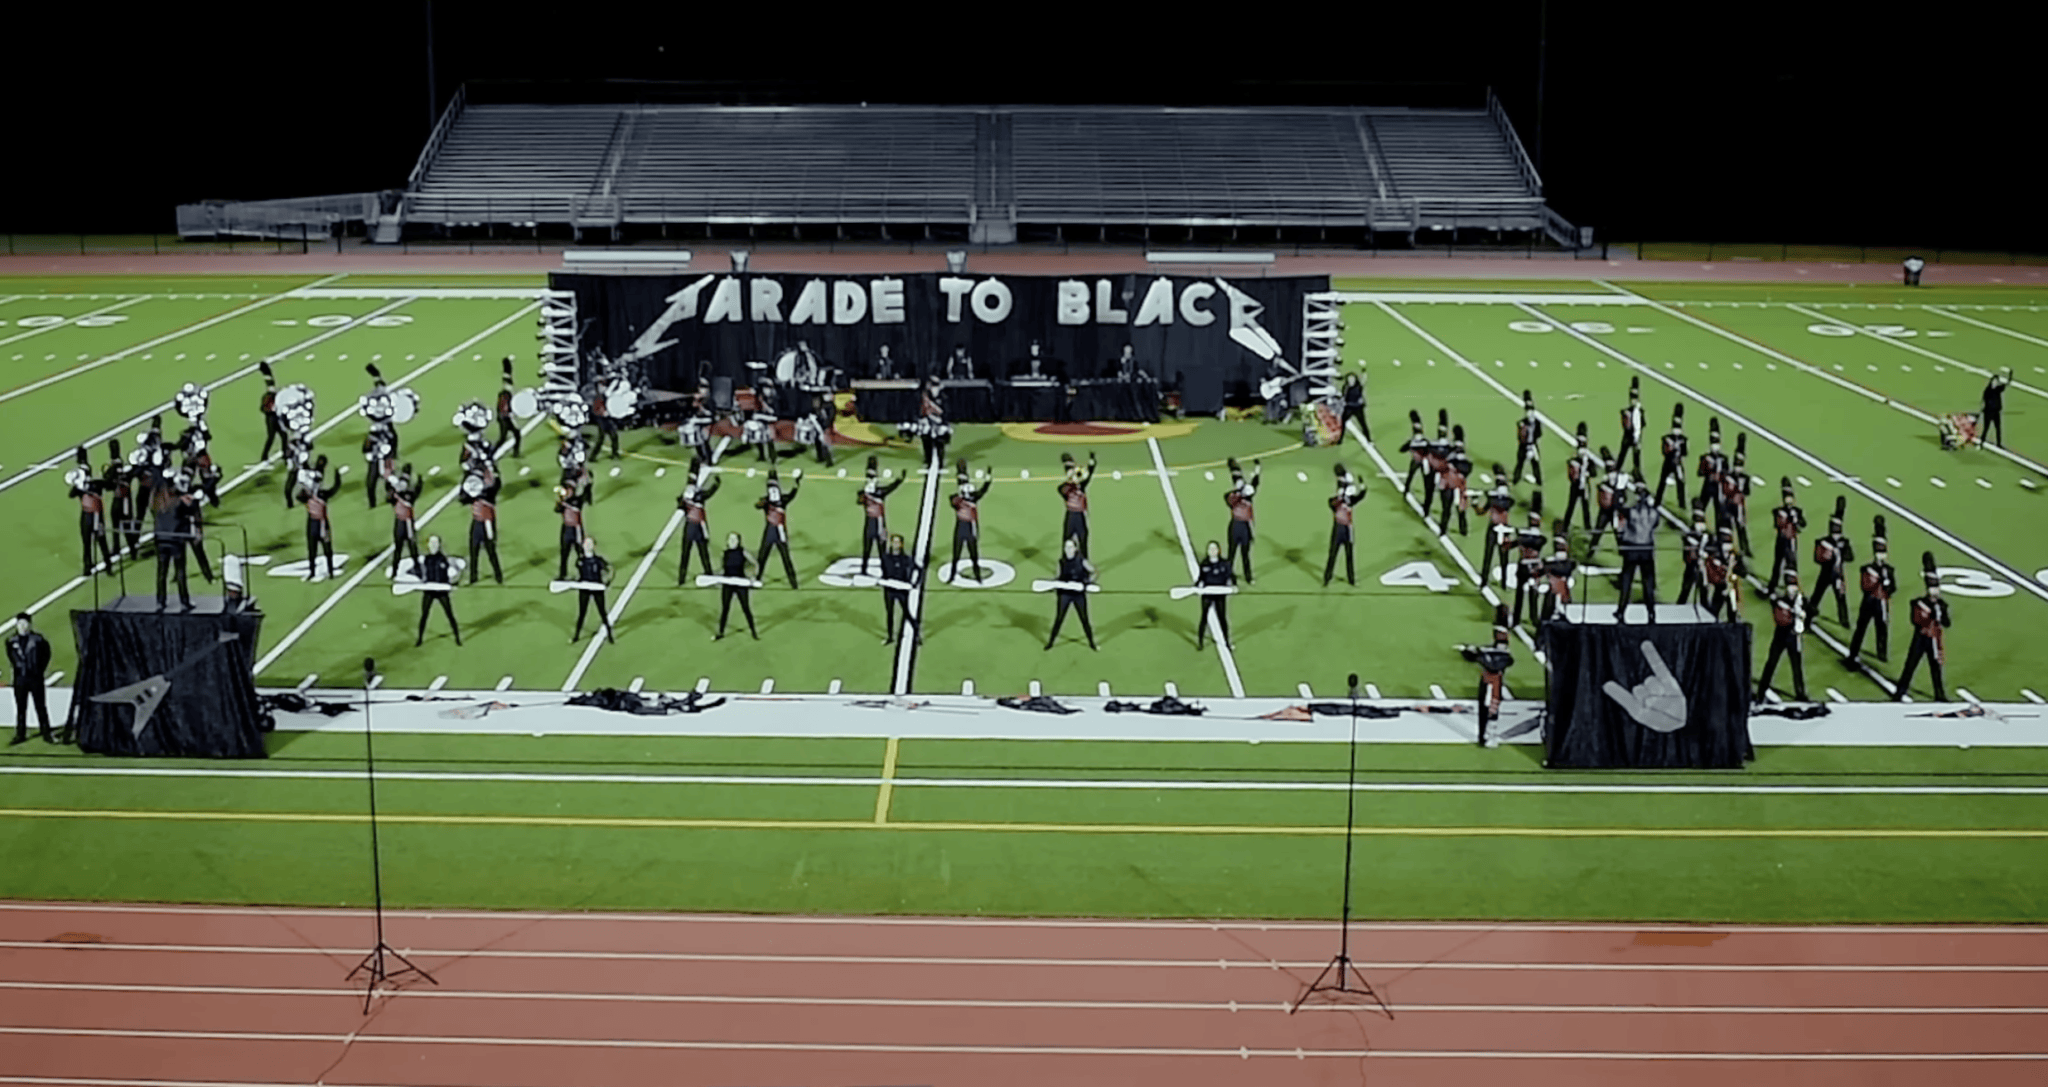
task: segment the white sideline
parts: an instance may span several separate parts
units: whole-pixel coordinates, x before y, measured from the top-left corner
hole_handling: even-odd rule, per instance
[[[1157,438],[1148,437],[1147,442],[1155,467],[1157,478],[1161,486],[1185,559],[1191,584],[1199,577],[1199,565]],[[1227,681],[1234,697],[1244,698],[1244,688],[1233,654],[1216,615],[1212,612],[1209,616],[1209,632],[1216,645]]]
[[[891,687],[896,696],[909,694],[914,672],[916,650],[924,629],[924,603],[930,564],[930,552],[934,542],[935,518],[943,464],[936,460],[928,463],[920,499],[920,512],[912,559],[919,574],[908,595],[905,612],[910,628],[907,637],[902,630],[884,631],[897,639],[898,645]]]

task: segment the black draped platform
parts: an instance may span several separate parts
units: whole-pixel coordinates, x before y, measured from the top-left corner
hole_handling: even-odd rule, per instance
[[[1615,623],[1612,604],[1572,607],[1542,626],[1541,640],[1549,669],[1546,762],[1551,768],[1741,768],[1754,756],[1748,729],[1752,629],[1748,624],[1705,621],[1702,613],[1690,606],[1662,605],[1656,625],[1645,623],[1641,605],[1631,606],[1628,626]],[[1632,709],[1627,700],[1609,693],[1605,685],[1612,681],[1631,694],[1660,681],[1645,646],[1653,646],[1683,698],[1664,705],[1682,711],[1682,725],[1655,712]]]
[[[193,596],[194,610],[182,612],[174,599],[169,609],[159,613],[154,597],[124,596],[99,609],[73,611],[72,620],[79,660],[69,721],[82,750],[106,755],[235,758],[265,757],[251,656],[260,632],[260,611],[227,611],[221,596]],[[138,732],[135,726],[147,692],[119,702],[100,702],[93,698],[161,676],[168,683]]]
[[[1074,383],[982,381],[943,382],[942,387],[946,418],[950,423],[1123,421],[1128,422],[1156,422],[1159,418],[1159,385],[1153,381],[1083,381]],[[885,424],[903,424],[918,417],[922,407],[921,384],[913,380],[853,382],[856,415],[865,422]]]

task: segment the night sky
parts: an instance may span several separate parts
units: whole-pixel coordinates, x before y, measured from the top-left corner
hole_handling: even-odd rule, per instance
[[[2025,49],[2033,30],[2005,17],[1952,8],[1937,27],[1924,14],[1889,21],[1850,6],[1752,3],[1689,6],[1553,3],[1212,8],[1189,5],[836,6],[828,19],[803,6],[736,4],[651,15],[640,6],[588,0],[539,16],[508,17],[512,4],[441,0],[432,6],[432,95],[425,3],[352,6],[213,4],[127,14],[114,7],[42,3],[9,16],[0,231],[171,231],[177,202],[359,191],[402,186],[430,126],[433,108],[466,79],[688,81],[709,101],[1417,104],[1495,87],[1533,155],[1537,149],[1539,56],[1543,67],[1542,170],[1552,206],[1607,237],[2048,249],[2048,221],[2026,204],[2043,187],[2017,163],[2038,140],[2042,82]]]

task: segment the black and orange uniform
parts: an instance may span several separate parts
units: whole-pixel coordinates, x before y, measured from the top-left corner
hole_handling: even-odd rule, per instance
[[[952,563],[953,579],[956,584],[965,576],[959,568],[961,554],[964,545],[970,557],[975,581],[982,580],[979,547],[980,532],[979,519],[979,506],[992,486],[992,480],[976,488],[963,475],[956,493],[949,501],[955,513],[955,520],[952,545]]]
[[[332,531],[329,516],[329,505],[332,498],[341,488],[342,482],[338,474],[333,485],[322,489],[317,481],[302,491],[301,498],[307,516],[305,534],[307,548],[309,575],[320,558],[324,555],[327,577],[334,577]]]
[[[1756,701],[1763,701],[1781,657],[1789,658],[1796,701],[1809,702],[1803,674],[1803,637],[1806,625],[1806,603],[1799,589],[1796,571],[1786,577],[1784,589],[1772,595],[1771,602],[1775,630],[1755,697]]]
[[[122,459],[118,443],[109,441],[109,460],[102,470],[103,495],[110,499],[110,531],[117,534],[124,543],[127,556],[132,559],[140,556],[141,521],[135,501],[132,474]]]
[[[1688,504],[1685,474],[1685,464],[1688,454],[1688,439],[1683,430],[1683,404],[1675,405],[1671,429],[1661,439],[1661,461],[1655,499],[1659,506],[1663,504],[1666,486],[1675,481],[1678,505],[1681,509]]]
[[[440,606],[450,626],[456,647],[462,644],[458,623],[452,609],[451,592],[444,590],[422,590],[421,608],[415,647],[422,645],[430,610],[436,603]],[[453,585],[449,559],[443,554],[434,553],[415,563],[415,569],[422,581],[432,584]]]
[[[1236,561],[1241,555],[1245,579],[1248,584],[1255,584],[1251,558],[1255,527],[1255,512],[1254,501],[1260,473],[1256,467],[1248,489],[1234,488],[1223,497],[1231,515],[1227,531],[1226,562]]]
[[[260,399],[259,408],[264,419],[265,437],[260,460],[270,459],[273,442],[277,443],[281,450],[289,448],[290,438],[276,410],[277,387],[268,363],[264,361],[262,365],[265,381],[265,390]]]
[[[168,480],[159,478],[151,490],[150,500],[156,544],[156,593],[158,609],[163,610],[167,606],[166,581],[174,566],[181,606],[188,610],[192,607],[188,585],[188,549],[185,545],[195,508],[182,500]]]
[[[74,481],[68,495],[77,500],[80,508],[79,527],[82,550],[82,577],[92,577],[95,546],[109,569],[113,566],[113,554],[108,539],[105,512],[105,485],[102,480],[91,477],[89,468],[82,464],[69,476]]]
[[[496,474],[480,477],[483,481],[476,495],[470,494],[465,480],[464,488],[460,491],[460,501],[470,506],[472,514],[469,538],[469,584],[477,584],[480,574],[480,557],[485,555],[489,557],[495,580],[502,585],[503,579],[496,539],[497,501],[503,481]]]
[[[1400,445],[1399,451],[1409,453],[1410,461],[1404,480],[1403,493],[1405,497],[1418,474],[1425,470],[1429,442],[1425,435],[1423,422],[1418,412],[1412,410],[1408,413],[1411,424],[1411,435]]]
[[[585,534],[584,517],[584,499],[572,491],[565,497],[558,497],[554,510],[560,516],[558,579],[566,578],[571,557],[579,554]]]
[[[918,632],[918,623],[910,608],[909,590],[883,586],[885,612],[885,645],[893,642],[897,628],[895,613],[900,608],[904,622],[914,632]],[[920,572],[910,554],[884,551],[881,563],[882,579],[916,585],[920,577]],[[921,633],[916,633],[917,638],[921,642]]]
[[[790,551],[787,510],[797,497],[798,489],[794,484],[789,490],[780,492],[779,497],[765,496],[756,502],[756,507],[764,512],[764,529],[757,558],[759,579],[765,579],[767,562],[771,553],[779,551],[786,576],[792,589],[798,588],[798,581]]]
[[[1571,580],[1576,571],[1577,565],[1570,555],[1567,540],[1561,535],[1554,538],[1552,555],[1543,565],[1543,572],[1549,591],[1543,603],[1540,619],[1547,619],[1556,614],[1559,609],[1571,603]]]
[[[1895,700],[1902,700],[1909,691],[1913,677],[1921,660],[1926,659],[1932,680],[1935,702],[1948,702],[1945,687],[1945,631],[1951,624],[1949,605],[1939,594],[1938,589],[1931,586],[1929,593],[1911,601],[1909,612],[1912,634],[1905,660],[1895,690]]]
[[[718,490],[720,482],[715,476],[708,485],[688,488],[678,496],[677,505],[684,515],[684,538],[677,585],[683,585],[687,581],[691,548],[694,547],[701,561],[704,575],[709,576],[714,573],[708,550],[708,502]]]
[[[1727,471],[1721,475],[1721,492],[1717,528],[1726,525],[1734,530],[1742,555],[1747,556],[1752,554],[1747,516],[1747,498],[1752,486],[1752,478],[1746,470],[1743,457],[1738,454]]]
[[[928,466],[936,467],[944,463],[948,441],[947,428],[944,417],[943,393],[936,379],[927,384],[922,393],[920,405],[920,430],[923,461]]]
[[[1480,675],[1475,698],[1478,722],[1477,739],[1480,746],[1489,746],[1488,724],[1498,720],[1504,693],[1504,673],[1514,663],[1509,644],[1509,618],[1503,605],[1497,607],[1491,642],[1485,646],[1460,646],[1461,656],[1479,666]]]
[[[588,449],[580,432],[573,432],[564,436],[558,455],[558,464],[563,472],[559,485],[579,495],[586,504],[593,502],[593,474],[588,465]]]
[[[420,557],[417,544],[416,523],[417,502],[423,489],[423,482],[415,479],[403,478],[389,484],[389,493],[393,516],[392,531],[392,546],[393,558],[390,577],[397,578],[403,557],[411,557],[416,574],[420,568]]]
[[[1703,549],[1702,572],[1704,587],[1702,591],[1711,615],[1730,622],[1739,621],[1741,610],[1740,557],[1736,549],[1732,528],[1724,528],[1710,538]]]
[[[1716,513],[1716,530],[1727,524],[1722,503],[1722,481],[1731,466],[1728,456],[1720,450],[1718,430],[1716,428],[1709,450],[1699,458],[1696,472],[1700,485],[1697,501],[1702,505],[1712,502]]]
[[[509,441],[513,456],[520,456],[522,451],[522,438],[512,406],[513,395],[512,380],[509,372],[510,358],[506,360],[507,370],[495,403],[495,417],[498,429],[498,445],[501,450]]]
[[[1886,560],[1885,554],[1881,549],[1858,571],[1862,597],[1849,651],[1849,658],[1854,661],[1859,655],[1866,632],[1874,627],[1876,636],[1876,655],[1879,660],[1888,660],[1888,648],[1890,619],[1889,602],[1897,590],[1896,571]]]
[[[25,633],[19,632],[10,633],[4,643],[16,708],[15,744],[25,743],[27,739],[27,716],[30,705],[34,706],[42,739],[47,742],[57,742],[50,721],[46,698],[46,677],[51,658],[51,649],[47,640],[40,632],[31,629]]]
[[[1054,591],[1057,599],[1055,620],[1046,644],[1047,651],[1053,648],[1064,620],[1070,609],[1076,612],[1091,649],[1097,649],[1089,614],[1086,590],[1059,589]],[[1062,556],[1057,571],[1057,581],[1084,585],[1093,581],[1094,569],[1085,557],[1078,554],[1071,557]]]
[[[1422,503],[1425,519],[1428,511],[1434,507],[1437,501],[1437,492],[1442,484],[1452,449],[1446,425],[1440,422],[1438,435],[1427,444],[1424,459],[1424,483]]]
[[[181,437],[180,446],[183,453],[183,467],[190,472],[193,480],[201,492],[205,494],[210,505],[218,509],[219,503],[218,487],[223,474],[210,453],[204,432],[198,427],[187,429]]]
[[[1516,535],[1514,543],[1517,550],[1514,601],[1512,623],[1517,626],[1521,625],[1525,602],[1532,625],[1539,621],[1539,599],[1543,578],[1544,562],[1542,552],[1545,540],[1539,509],[1532,508],[1528,516],[1528,524]]]
[[[1688,603],[1695,591],[1699,592],[1701,604],[1705,604],[1707,597],[1703,568],[1705,549],[1710,537],[1705,522],[1704,512],[1695,510],[1691,528],[1682,534],[1683,562],[1684,568],[1677,603],[1682,605]]]
[[[724,638],[730,611],[735,600],[739,602],[751,634],[755,639],[759,638],[750,602],[750,588],[745,584],[726,583],[721,585],[721,606],[718,629],[714,640]],[[748,578],[748,557],[742,547],[733,546],[723,551],[721,571],[725,578],[744,580]]]
[[[1197,624],[1196,649],[1203,649],[1210,616],[1215,616],[1223,645],[1227,648],[1232,646],[1227,610],[1228,595],[1200,594],[1200,613]],[[1195,584],[1204,587],[1225,587],[1235,585],[1236,579],[1229,558],[1201,562]]]
[[[578,590],[578,611],[576,625],[570,641],[579,641],[587,614],[594,606],[607,643],[616,642],[608,614],[606,591],[602,588],[583,588]],[[578,582],[603,586],[608,583],[612,573],[610,563],[594,552],[578,555],[576,571]]]
[[[1089,553],[1089,509],[1087,488],[1095,472],[1095,456],[1091,453],[1087,468],[1078,477],[1065,480],[1057,488],[1064,505],[1065,512],[1061,539],[1075,539],[1078,543],[1080,556],[1085,559]]]
[[[1525,392],[1525,413],[1516,423],[1517,456],[1511,482],[1520,482],[1526,466],[1534,469],[1533,483],[1537,486],[1542,486],[1542,472],[1540,460],[1540,441],[1542,433],[1542,424],[1531,398]]]
[[[1767,591],[1774,590],[1786,572],[1796,570],[1798,537],[1808,524],[1802,509],[1794,502],[1788,479],[1781,505],[1773,509],[1774,545],[1771,573],[1766,584]]]
[[[1580,513],[1580,522],[1584,530],[1590,532],[1593,524],[1595,504],[1590,490],[1605,473],[1605,464],[1582,439],[1566,466],[1569,491],[1564,520],[1567,525],[1573,520],[1574,513]]]
[[[1632,479],[1621,467],[1620,458],[1611,460],[1612,470],[1601,476],[1596,484],[1595,503],[1597,510],[1588,552],[1589,556],[1599,548],[1601,540],[1608,529],[1613,526],[1627,501],[1632,487]]]
[[[1837,518],[1830,521],[1828,533],[1815,540],[1813,558],[1818,567],[1814,583],[1815,589],[1809,603],[1809,621],[1816,619],[1824,597],[1831,592],[1835,593],[1838,621],[1845,629],[1849,624],[1846,588],[1846,571],[1855,558],[1852,543],[1841,530],[1841,521]]]
[[[1632,471],[1639,477],[1642,473],[1642,448],[1645,425],[1645,414],[1636,391],[1632,385],[1629,404],[1620,410],[1621,435],[1617,453],[1613,462],[1618,468],[1624,459],[1632,459]]]
[[[862,556],[861,573],[868,573],[871,553],[880,551],[886,559],[888,533],[886,521],[886,499],[904,483],[905,477],[900,477],[888,483],[865,486],[856,494],[856,501],[862,508],[864,514],[861,546]]]
[[[1355,507],[1365,494],[1365,487],[1347,475],[1340,477],[1336,493],[1328,500],[1332,516],[1332,521],[1323,582],[1324,586],[1330,585],[1340,548],[1343,553],[1348,584],[1355,586]]]
[[[1464,447],[1463,439],[1454,439],[1443,461],[1444,466],[1439,479],[1439,491],[1441,495],[1440,535],[1447,533],[1451,514],[1454,508],[1457,514],[1460,536],[1469,535],[1467,512],[1469,507],[1468,482],[1474,466]]]

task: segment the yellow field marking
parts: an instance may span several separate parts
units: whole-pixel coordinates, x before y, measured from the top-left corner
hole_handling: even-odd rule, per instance
[[[1039,430],[1044,426],[1061,424],[1031,423],[1008,423],[998,424],[1001,433],[1007,438],[1018,441],[1057,444],[1115,444],[1141,442],[1148,438],[1168,439],[1193,433],[1198,424],[1190,422],[1139,424],[1106,421],[1084,424],[1115,429],[1102,433],[1049,433]]]
[[[379,814],[380,823],[409,825],[653,829],[815,830],[877,830],[932,832],[994,832],[1254,836],[1342,836],[1344,828],[1331,826],[1284,826],[911,821],[710,819],[605,817]],[[1359,826],[1352,833],[1362,837],[1770,839],[1939,839],[2048,840],[2048,829],[1977,828],[1651,828],[1459,826]],[[0,809],[0,818],[35,818],[333,824],[359,824],[369,821],[363,813],[327,813],[57,809]]]
[[[885,759],[873,822],[878,825],[888,824],[888,813],[890,808],[898,759],[899,745],[899,737],[892,736],[887,739],[885,751]]]

